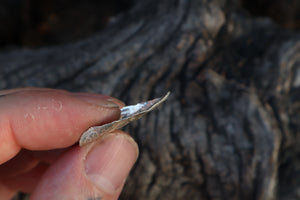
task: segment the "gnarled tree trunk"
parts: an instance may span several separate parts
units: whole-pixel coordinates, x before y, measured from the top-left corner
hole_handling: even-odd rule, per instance
[[[300,35],[281,28],[268,19],[251,17],[241,7],[240,2],[233,0],[144,0],[136,2],[133,8],[118,17],[102,32],[93,37],[73,44],[37,49],[16,49],[0,54],[0,89],[27,86],[60,88],[75,91],[97,92],[111,95],[119,98],[128,103],[134,103],[163,95],[170,89],[171,95],[167,102],[157,111],[125,128],[137,141],[140,147],[140,156],[127,182],[120,199],[145,199],[150,200],[159,199],[250,199],[266,200],[271,199],[299,199],[300,180],[299,156],[300,106]]]

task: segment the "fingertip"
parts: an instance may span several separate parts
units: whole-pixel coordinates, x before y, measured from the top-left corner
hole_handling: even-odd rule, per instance
[[[138,147],[135,141],[128,135],[120,131],[115,131],[114,133],[110,133],[104,136],[100,141],[93,145],[93,146],[89,152],[85,161],[85,169],[87,176],[100,190],[112,195],[116,193],[125,181],[139,154]],[[101,157],[98,156],[101,155]]]
[[[125,103],[118,99],[110,96],[100,94],[92,93],[73,93],[73,96],[88,102],[95,103],[97,104],[100,99],[105,100],[109,102],[111,102],[117,105],[118,105],[119,108],[121,108],[125,106]]]
[[[137,158],[138,154],[138,149],[137,145],[131,137],[120,131],[116,131],[115,133],[109,134],[101,140],[84,146],[84,147],[75,146],[55,163],[49,169],[43,177],[39,184],[36,188],[31,197],[33,200],[38,199],[53,199],[54,197],[57,199],[82,199],[99,198],[107,200],[112,199],[117,199],[124,185],[125,181]]]
[[[4,98],[1,98],[0,111],[1,109],[0,118],[5,120],[6,124],[0,123],[1,127],[10,127],[9,131],[5,133],[1,128],[0,133],[0,137],[6,137],[8,145],[16,145],[31,150],[47,150],[57,148],[63,148],[71,145],[77,142],[81,134],[89,127],[110,122],[120,118],[120,111],[119,106],[109,101],[101,95],[96,95],[89,97],[84,97],[85,101],[79,98],[74,97],[72,93],[59,91],[48,89],[27,89],[23,90],[10,91]],[[17,147],[7,147],[3,146],[2,148],[9,148],[12,150]],[[3,139],[0,143],[4,143]]]

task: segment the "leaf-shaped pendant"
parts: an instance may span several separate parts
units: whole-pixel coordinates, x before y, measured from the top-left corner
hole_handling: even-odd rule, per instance
[[[121,115],[120,119],[103,125],[99,126],[92,127],[90,128],[82,134],[81,139],[80,137],[79,145],[82,146],[99,138],[104,135],[104,134],[109,133],[117,129],[121,128],[131,122],[139,119],[147,113],[153,110],[167,99],[170,93],[169,91],[164,97],[158,98],[148,101],[140,103],[139,103],[135,105],[126,106],[121,109]]]

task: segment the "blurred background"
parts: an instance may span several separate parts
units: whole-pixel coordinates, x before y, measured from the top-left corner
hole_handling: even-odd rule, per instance
[[[31,86],[57,88],[73,91],[102,93],[114,96],[130,104],[161,96],[170,90],[171,94],[166,104],[157,111],[125,128],[138,142],[140,149],[140,157],[127,182],[120,199],[172,200],[191,199],[217,200],[221,199],[266,200],[278,199],[283,200],[300,200],[300,15],[300,0],[294,0],[85,0],[0,0],[0,89]],[[19,200],[29,198],[26,194],[20,193],[14,198]]]
[[[89,0],[85,1],[79,0],[44,0],[40,1],[36,0],[1,0],[0,5],[0,48],[11,46],[20,47],[36,47],[69,43],[88,37],[100,31],[106,27],[113,18],[121,13],[129,10],[134,4],[136,0],[114,0],[110,1],[98,0]],[[268,17],[281,26],[287,29],[295,31],[300,30],[300,2],[296,0],[241,0],[242,7],[248,11],[250,15],[257,16],[263,16]]]

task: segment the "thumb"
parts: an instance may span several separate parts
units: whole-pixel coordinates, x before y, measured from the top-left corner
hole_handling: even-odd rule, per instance
[[[34,200],[39,199],[55,199],[77,199],[75,200],[89,199],[114,200],[118,198],[123,187],[126,179],[130,171],[138,156],[138,149],[137,145],[131,137],[125,133],[120,131],[116,131],[106,135],[99,141],[82,147],[76,146],[72,148],[51,166],[43,176],[40,182],[32,194],[30,199]]]

